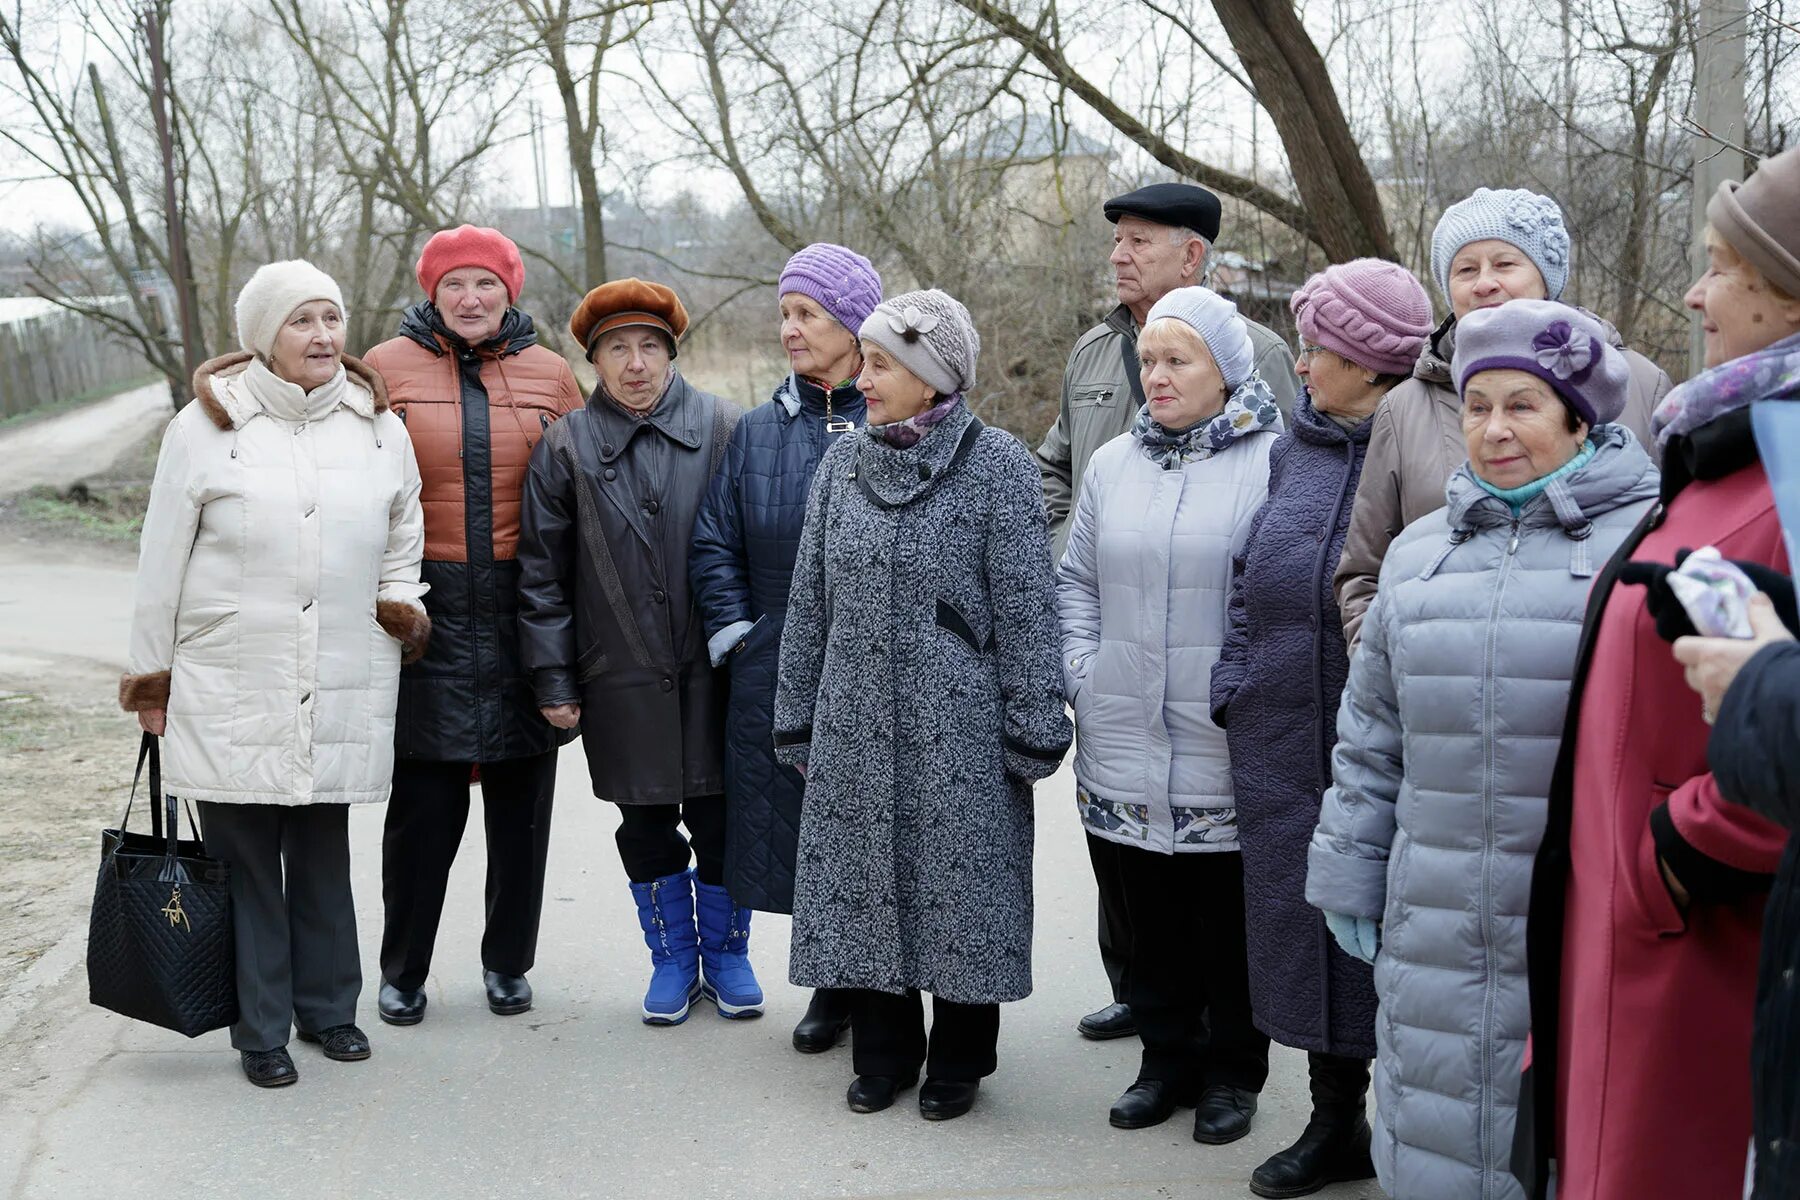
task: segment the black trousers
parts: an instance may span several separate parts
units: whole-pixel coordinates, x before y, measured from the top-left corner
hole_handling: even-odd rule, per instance
[[[287,1045],[293,1021],[301,1030],[314,1033],[354,1021],[362,980],[350,871],[346,804],[279,805],[200,802],[198,807],[206,853],[230,863],[239,1018],[231,1029],[231,1044],[239,1050],[264,1051]]]
[[[384,980],[408,992],[423,987],[429,972],[449,878],[469,816],[472,763],[397,760],[383,834],[383,894],[385,917],[380,959]],[[487,857],[485,890],[486,914],[480,957],[485,969],[511,975],[525,975],[535,963],[552,815],[557,752],[483,763],[480,770]]]
[[[1103,968],[1109,980],[1114,1002],[1125,1002],[1123,987],[1125,966],[1130,951],[1130,931],[1123,912],[1115,911],[1109,903],[1109,894],[1103,890],[1099,896],[1097,931],[1097,941]]]
[[[722,795],[688,797],[681,804],[649,805],[620,804],[621,823],[615,835],[618,849],[629,879],[635,883],[646,883],[686,870],[690,861],[690,848],[698,879],[708,885],[723,886],[726,818],[725,800]],[[688,836],[682,837],[681,826],[685,824]]]
[[[1124,999],[1132,1008],[1143,1046],[1140,1078],[1168,1081],[1183,1092],[1220,1084],[1259,1092],[1267,1076],[1269,1038],[1253,1026],[1249,993],[1241,853],[1161,854],[1088,835],[1088,847],[1100,890],[1128,919],[1130,950],[1124,966]]]
[[[920,992],[910,989],[904,995],[866,989],[844,990],[850,999],[853,1042],[853,1068],[857,1075],[911,1077],[923,1067],[928,1078],[967,1082],[990,1076],[996,1069],[1000,1011],[998,1004],[962,1004],[932,996],[932,1025],[927,1039]]]

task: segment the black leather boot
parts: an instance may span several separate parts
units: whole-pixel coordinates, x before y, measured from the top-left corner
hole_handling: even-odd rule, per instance
[[[806,1013],[794,1029],[792,1039],[795,1049],[803,1053],[820,1053],[836,1047],[850,1023],[850,1007],[848,994],[840,989],[820,988],[814,990]]]
[[[534,1003],[532,990],[524,975],[510,975],[490,970],[484,970],[484,983],[490,1011],[498,1015],[515,1015],[529,1011]]]
[[[1274,1200],[1310,1195],[1333,1183],[1370,1179],[1375,1175],[1370,1152],[1371,1130],[1363,1110],[1369,1075],[1367,1062],[1316,1053],[1309,1055],[1309,1073],[1314,1106],[1312,1116],[1297,1142],[1267,1159],[1251,1174],[1250,1187],[1254,1194]]]

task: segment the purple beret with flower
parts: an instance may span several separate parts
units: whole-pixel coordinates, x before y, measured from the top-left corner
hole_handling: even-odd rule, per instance
[[[1515,300],[1503,305],[1474,311],[1458,321],[1452,370],[1460,394],[1472,376],[1485,370],[1510,369],[1524,370],[1546,382],[1590,427],[1615,422],[1625,406],[1630,371],[1620,351],[1609,343],[1608,332],[1594,319],[1579,310],[1555,301]]]

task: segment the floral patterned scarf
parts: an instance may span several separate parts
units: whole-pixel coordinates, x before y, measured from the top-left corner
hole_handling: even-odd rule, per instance
[[[1280,422],[1279,412],[1272,391],[1257,373],[1252,373],[1227,399],[1222,410],[1212,418],[1178,432],[1170,432],[1151,418],[1147,404],[1140,409],[1131,430],[1146,456],[1166,470],[1177,470],[1184,464],[1209,458],[1247,434],[1274,427]]]
[[[907,449],[917,444],[931,428],[940,423],[963,401],[962,393],[953,393],[925,410],[905,420],[867,427],[868,434],[880,439],[896,449]]]
[[[1762,349],[1705,370],[1669,392],[1655,410],[1650,424],[1659,449],[1673,437],[1684,435],[1707,424],[1728,413],[1761,400],[1800,400],[1800,334],[1794,334]]]

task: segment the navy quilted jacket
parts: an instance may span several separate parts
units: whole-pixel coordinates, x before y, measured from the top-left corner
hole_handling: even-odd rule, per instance
[[[780,644],[794,562],[812,480],[823,453],[839,435],[826,432],[828,414],[862,425],[866,403],[852,383],[830,392],[790,375],[776,390],[772,400],[748,413],[739,423],[695,521],[690,556],[690,579],[710,640],[741,621],[755,623],[728,657],[730,688],[726,750],[727,831],[725,885],[736,902],[761,911],[790,913],[803,786],[802,776],[774,758],[772,716]]]

